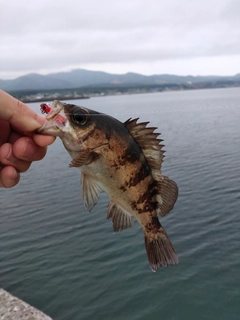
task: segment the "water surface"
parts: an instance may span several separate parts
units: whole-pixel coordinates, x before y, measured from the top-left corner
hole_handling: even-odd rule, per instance
[[[48,314],[55,319],[64,320],[110,319],[141,320],[174,319],[178,320],[195,319],[205,319],[232,320],[240,318],[240,211],[240,125],[240,88],[234,88],[146,94],[93,98],[71,102],[110,114],[122,121],[137,117],[158,127],[165,144],[166,155],[163,167],[163,173],[176,181],[179,187],[179,198],[173,210],[165,217],[160,219],[170,237],[179,256],[179,264],[153,273],[148,266],[142,231],[136,222],[133,227],[118,234],[113,234],[111,222],[106,220],[108,198],[103,192],[98,203],[90,214],[86,211],[80,196],[80,175],[77,169],[68,167],[70,160],[59,139],[49,148],[47,156],[40,162],[34,163],[29,171],[24,174],[18,186],[10,190],[0,190],[1,215],[0,226],[0,286]],[[35,103],[30,106],[38,112],[40,105]]]

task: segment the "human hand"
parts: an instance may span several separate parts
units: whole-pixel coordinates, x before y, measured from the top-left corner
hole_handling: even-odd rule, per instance
[[[15,186],[20,181],[20,173],[27,171],[33,161],[41,160],[45,155],[47,150],[47,146],[54,142],[55,137],[49,136],[44,136],[39,134],[35,134],[35,131],[41,127],[44,123],[46,121],[44,117],[36,113],[19,100],[17,100],[0,89],[0,187],[7,188]]]

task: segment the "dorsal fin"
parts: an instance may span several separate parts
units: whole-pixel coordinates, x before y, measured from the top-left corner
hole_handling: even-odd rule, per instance
[[[163,160],[165,151],[162,149],[164,145],[160,143],[164,140],[157,138],[161,133],[155,133],[156,127],[146,127],[150,123],[148,122],[137,123],[139,118],[133,119],[129,118],[124,124],[137,142],[141,148],[144,155],[152,171],[153,178],[158,181],[161,175],[161,167]]]

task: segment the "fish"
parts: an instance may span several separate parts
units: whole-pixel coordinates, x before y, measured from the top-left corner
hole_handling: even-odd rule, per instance
[[[46,117],[46,122],[37,132],[41,134],[52,135],[60,138],[65,148],[73,159],[68,166],[80,169],[81,173],[81,191],[85,206],[89,212],[96,205],[102,189],[110,198],[107,211],[107,219],[112,219],[113,230],[117,233],[133,226],[134,220],[138,221],[143,231],[146,251],[150,268],[155,272],[161,268],[177,264],[178,257],[172,244],[165,230],[159,220],[159,216],[165,217],[173,208],[178,196],[178,187],[176,183],[160,172],[164,156],[163,141],[155,131],[157,127],[149,127],[149,122],[139,122],[139,118],[129,119],[123,123],[111,116],[89,109],[55,100]]]

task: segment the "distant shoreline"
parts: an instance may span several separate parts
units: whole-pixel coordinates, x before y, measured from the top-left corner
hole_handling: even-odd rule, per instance
[[[36,92],[27,92],[29,93],[20,92],[10,93],[16,98],[20,100],[25,103],[45,102],[48,101],[59,100],[63,101],[70,100],[74,100],[89,99],[93,97],[116,96],[123,95],[142,94],[146,93],[169,92],[186,91],[206,89],[214,89],[235,88],[240,87],[239,84],[232,85],[220,84],[212,86],[204,84],[200,85],[190,86],[177,85],[161,86],[133,87],[122,87],[114,88],[104,87],[92,88],[87,90],[79,89],[78,93],[76,89],[67,90],[66,94],[58,91],[47,93],[43,91]],[[71,96],[71,91],[74,91],[72,95]]]
[[[87,99],[91,98],[89,96],[81,97],[66,97],[62,96],[64,97],[58,96],[60,97],[55,98],[57,97],[48,97],[37,99],[38,98],[34,99],[35,98],[31,99],[23,99],[25,98],[19,99],[23,102],[26,103],[43,102],[57,100],[55,99],[63,101],[68,100],[74,100]]]

